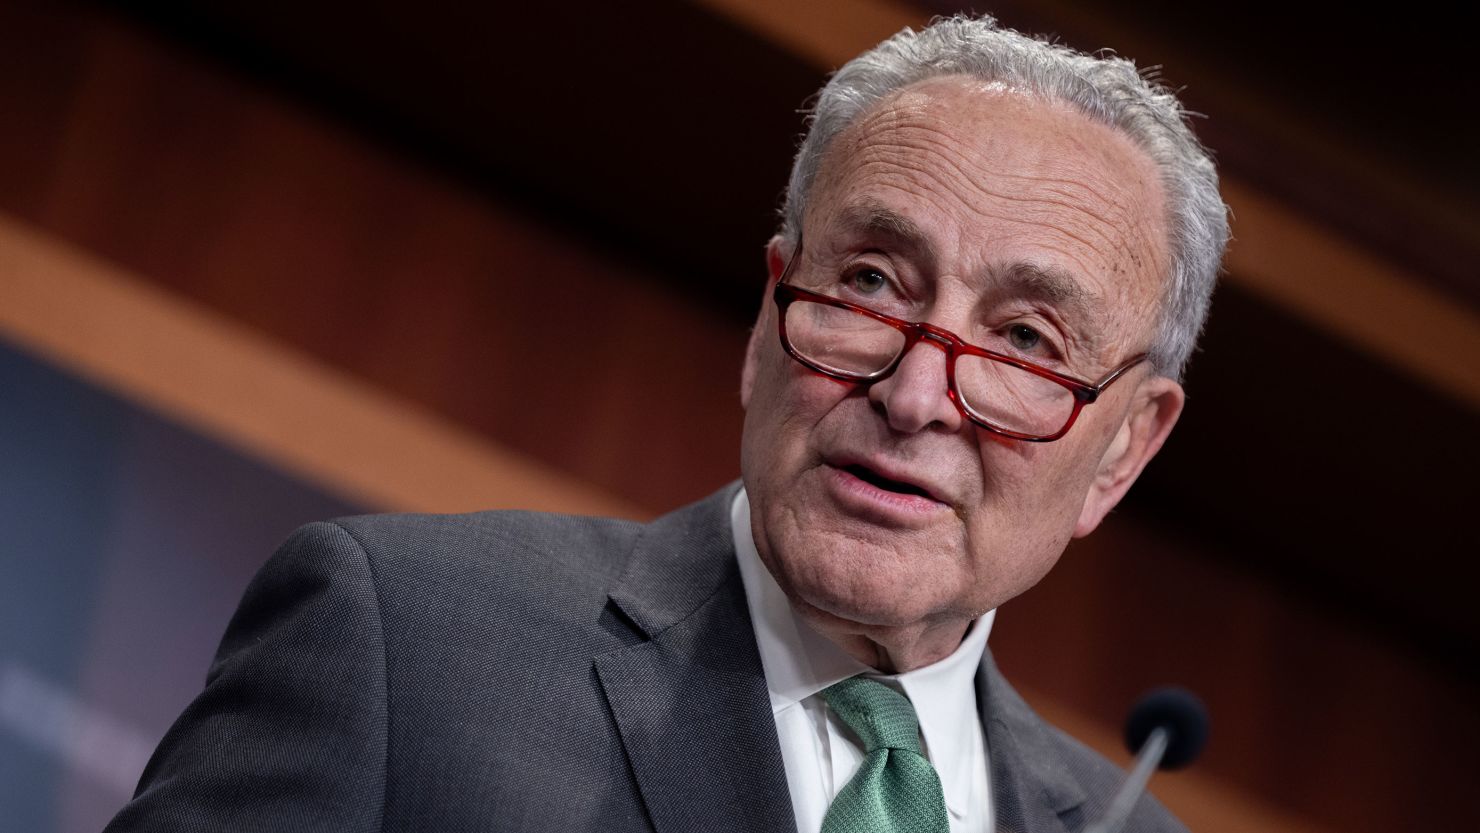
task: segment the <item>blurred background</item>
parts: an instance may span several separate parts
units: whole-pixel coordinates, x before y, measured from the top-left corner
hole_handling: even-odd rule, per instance
[[[654,0],[638,3],[237,2],[0,3],[0,832],[96,831],[127,798],[155,742],[201,685],[212,651],[248,578],[296,524],[348,512],[523,507],[646,518],[701,497],[738,476],[738,369],[764,281],[763,256],[809,94],[845,59],[900,28],[967,7],[947,1]],[[1480,780],[1475,474],[1480,468],[1480,166],[1475,166],[1470,38],[1439,3],[1409,3],[1377,20],[1261,0],[1230,5],[1005,0],[985,7],[1008,25],[1091,50],[1110,46],[1178,86],[1223,169],[1236,236],[1178,431],[1115,515],[1032,592],[1003,608],[991,641],[1000,665],[1040,712],[1120,761],[1120,718],[1142,689],[1172,681],[1198,690],[1215,716],[1209,751],[1193,769],[1152,784],[1195,831],[1392,831],[1466,828],[1463,798]]]

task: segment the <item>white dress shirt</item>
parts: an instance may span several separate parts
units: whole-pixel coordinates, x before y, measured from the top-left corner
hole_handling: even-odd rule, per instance
[[[986,746],[977,708],[974,680],[996,611],[989,612],[976,621],[957,650],[937,663],[902,674],[886,675],[855,660],[796,615],[787,598],[759,558],[751,532],[749,502],[743,487],[732,502],[731,516],[734,541],[769,694],[799,833],[819,833],[829,804],[859,768],[865,753],[850,731],[833,716],[819,693],[834,683],[861,674],[900,690],[911,700],[919,718],[925,754],[941,778],[951,833],[982,833],[992,830],[992,811]]]

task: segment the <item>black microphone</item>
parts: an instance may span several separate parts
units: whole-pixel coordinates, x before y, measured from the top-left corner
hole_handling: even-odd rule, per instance
[[[1085,829],[1083,833],[1118,833],[1145,788],[1154,769],[1178,769],[1192,762],[1202,750],[1208,735],[1208,717],[1205,707],[1197,697],[1184,689],[1164,688],[1148,693],[1133,708],[1126,722],[1124,736],[1128,749],[1138,757],[1135,766],[1101,818]]]

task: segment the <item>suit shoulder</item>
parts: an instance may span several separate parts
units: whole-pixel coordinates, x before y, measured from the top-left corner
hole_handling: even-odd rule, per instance
[[[498,510],[459,514],[380,514],[340,517],[327,522],[343,530],[362,547],[373,564],[380,566],[409,560],[425,567],[471,562],[494,568],[515,568],[524,562],[536,562],[543,569],[570,567],[604,574],[619,566],[643,525],[625,520],[514,510]]]
[[[622,572],[643,525],[627,521],[520,511],[488,511],[464,514],[382,514],[344,517],[303,527],[290,538],[291,562],[312,563],[320,552],[338,551],[332,581],[365,581],[384,616],[388,634],[471,626],[473,619],[483,623],[592,622]],[[302,567],[288,566],[287,573],[302,572]]]

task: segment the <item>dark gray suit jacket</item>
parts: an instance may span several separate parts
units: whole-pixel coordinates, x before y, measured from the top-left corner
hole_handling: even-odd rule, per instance
[[[664,833],[795,830],[770,704],[734,555],[728,513],[733,487],[649,524],[513,512],[449,516],[366,516],[310,525],[292,535],[254,579],[228,629],[203,691],[161,742],[134,797],[108,831],[658,831]],[[987,656],[978,677],[998,825],[1022,833],[1077,831],[1109,800],[1121,777],[1108,763],[1037,718],[1005,681]],[[1145,799],[1127,831],[1182,830],[1160,807]]]

